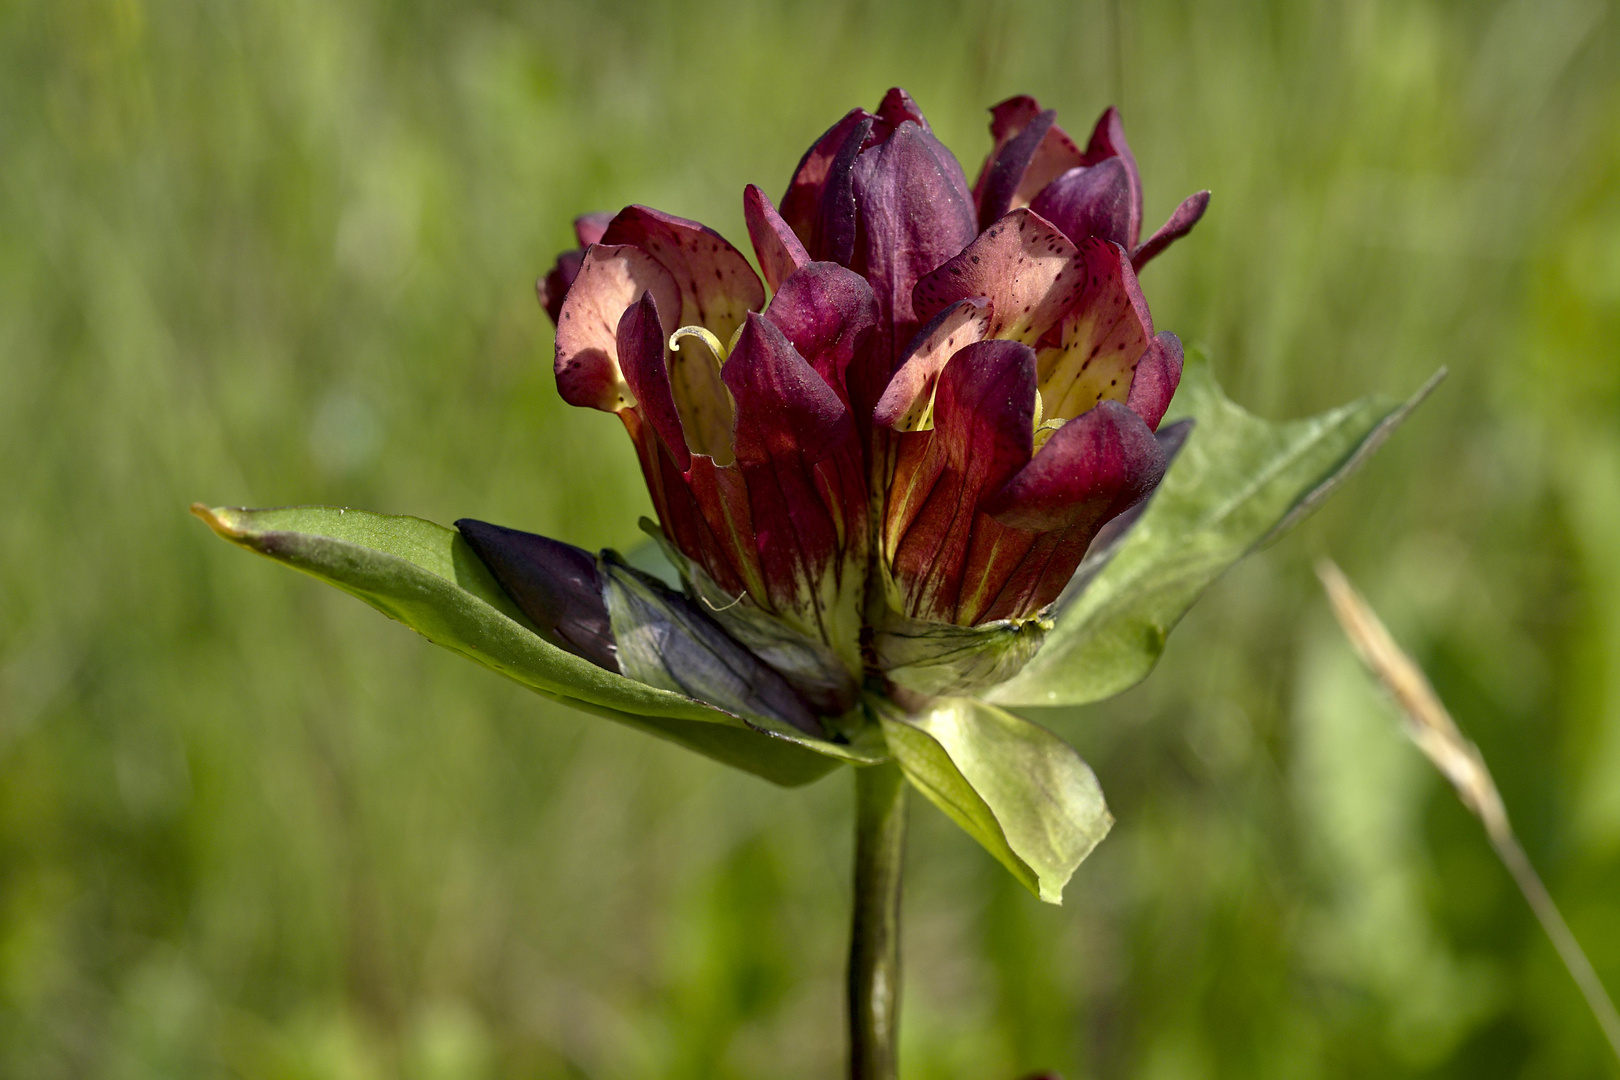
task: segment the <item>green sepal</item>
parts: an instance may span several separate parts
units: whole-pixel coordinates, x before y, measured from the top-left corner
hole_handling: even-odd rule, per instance
[[[537,634],[457,531],[417,518],[317,506],[256,510],[195,506],[191,509],[225,539],[341,588],[442,646],[474,660],[556,701],[617,721],[784,786],[798,786],[816,780],[843,762],[879,760],[876,754],[796,733],[762,732],[741,717],[692,698],[637,682],[555,647]]]
[[[1039,725],[969,697],[937,700],[925,710],[908,716],[884,702],[874,703],[889,749],[911,783],[967,832],[1041,900],[1057,905],[1073,872],[1109,831],[1113,822],[1094,774],[1071,746]]]
[[[909,691],[928,697],[971,694],[1007,681],[1018,673],[1039,650],[1051,623],[1042,619],[1000,620],[972,627],[910,618],[885,605],[874,621],[872,646],[876,664],[889,681]]]
[[[1201,593],[1233,563],[1275,540],[1310,514],[1369,456],[1444,377],[1444,368],[1405,402],[1379,396],[1368,397],[1308,419],[1277,424],[1254,416],[1227,399],[1212,376],[1207,358],[1195,353],[1187,358],[1180,387],[1165,424],[1187,417],[1195,421],[1190,436],[1138,520],[1113,544],[1087,558],[1075,576],[1078,595],[1060,597],[1050,613],[1055,623],[1040,651],[1015,678],[985,693],[986,699],[1009,706],[1079,705],[1109,697],[1131,687],[1150,672],[1163,650],[1167,636]]]
[[[853,708],[859,695],[858,664],[853,672],[831,647],[757,607],[747,596],[728,595],[701,567],[685,556],[665,535],[656,522],[641,517],[639,527],[652,539],[668,564],[673,567],[691,600],[702,605],[708,615],[725,629],[727,633],[784,676],[808,700],[829,712],[844,712]]]

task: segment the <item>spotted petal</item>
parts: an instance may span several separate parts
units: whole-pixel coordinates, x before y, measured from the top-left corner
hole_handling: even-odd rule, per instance
[[[1018,209],[1001,218],[960,253],[917,282],[914,307],[920,318],[930,318],[957,301],[971,297],[987,297],[992,303],[992,317],[985,336],[1036,344],[1078,300],[1087,283],[1086,268],[1077,258],[1077,248],[1055,226],[1028,209]]]
[[[723,341],[729,340],[748,312],[762,309],[766,300],[763,285],[745,258],[730,243],[713,230],[696,222],[641,206],[629,206],[619,213],[602,236],[603,245],[633,245],[647,252],[667,269],[680,289],[680,305],[676,310],[679,326],[703,326]]]
[[[874,421],[898,431],[908,431],[932,426],[933,395],[939,375],[948,361],[962,348],[987,337],[992,315],[989,299],[974,297],[958,301],[938,313],[915,337],[874,411]]]
[[[624,379],[618,352],[617,331],[622,314],[645,294],[656,295],[658,309],[668,320],[681,310],[681,295],[676,281],[662,263],[640,247],[598,244],[589,249],[559,311],[554,370],[560,395],[571,405],[616,411],[635,405],[635,398]],[[665,333],[673,332],[675,325],[664,323]]]
[[[1067,419],[1085,412],[1103,400],[1127,400],[1136,363],[1141,358],[1153,334],[1151,317],[1126,253],[1119,245],[1093,237],[1081,243],[1078,265],[1083,267],[1080,294],[1063,317],[1059,345],[1040,350],[1040,388],[1046,416]]]

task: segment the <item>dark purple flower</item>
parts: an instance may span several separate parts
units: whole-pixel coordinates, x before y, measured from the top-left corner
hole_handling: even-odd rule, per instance
[[[994,145],[974,187],[906,92],[891,89],[875,111],[851,110],[806,151],[777,210],[756,186],[744,191],[744,217],[764,282],[731,244],[701,224],[637,206],[576,221],[580,249],[564,253],[539,290],[557,325],[555,378],[567,402],[618,414],[635,444],[668,550],[711,619],[769,665],[823,716],[846,709],[873,668],[925,693],[1007,678],[1040,644],[1042,612],[1060,593],[1101,527],[1150,493],[1168,464],[1155,431],[1179,382],[1182,349],[1173,334],[1155,334],[1135,270],[1198,220],[1208,195],[1193,196],[1149,242],[1140,245],[1141,185],[1115,111],[1105,113],[1082,151],[1031,98],[1013,98],[991,110]],[[601,638],[558,628],[565,647],[578,651]]]

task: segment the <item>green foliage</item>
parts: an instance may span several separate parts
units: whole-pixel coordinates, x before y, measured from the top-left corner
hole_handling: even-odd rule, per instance
[[[543,695],[678,744],[781,785],[796,786],[819,779],[843,760],[855,759],[848,749],[781,727],[769,731],[729,712],[603,669],[547,642],[532,629],[457,531],[417,518],[324,507],[301,507],[267,510],[198,507],[193,510],[225,539],[343,589],[438,644],[501,673]]]
[[[1319,506],[1432,389],[1439,375],[1404,404],[1376,395],[1300,422],[1272,423],[1253,416],[1226,398],[1213,378],[1206,357],[1191,355],[1167,423],[1190,417],[1194,424],[1189,438],[1139,520],[1116,544],[1087,558],[1103,565],[1083,567],[1079,574],[1090,579],[1075,600],[1060,603],[1054,625],[1038,653],[1017,677],[986,693],[990,700],[1013,706],[1083,705],[1117,694],[1144,678],[1163,652],[1168,635],[1204,590],[1239,559],[1285,533]]]
[[[882,716],[884,737],[909,781],[997,859],[1031,892],[1049,903],[1060,904],[1064,885],[1114,824],[1094,774],[1067,743],[1036,724],[971,698],[943,699],[913,716]]]
[[[0,6],[0,957],[0,1075],[39,1078],[786,1080],[836,1075],[848,904],[848,776],[789,792],[551,701],[403,632],[349,597],[223,546],[182,512],[191,501],[354,505],[448,521],[464,515],[628,551],[648,502],[619,425],[557,402],[533,279],[568,241],[571,215],[642,200],[742,238],[741,183],[779,192],[811,136],[898,81],[973,172],[987,143],[985,105],[1029,91],[1074,131],[1115,100],[1143,168],[1150,227],[1190,190],[1214,189],[1208,218],[1142,275],[1156,324],[1206,348],[1230,397],[1269,421],[1307,417],[1368,394],[1406,392],[1444,363],[1452,376],[1352,482],[1290,537],[1224,574],[1172,635],[1155,676],[1111,702],[1039,715],[1096,769],[1118,823],[1067,886],[1062,908],[1039,903],[939,813],[914,812],[906,901],[905,1069],[908,1080],[1008,1080],[1051,1068],[1076,1078],[1588,1078],[1609,1069],[1600,1035],[1473,823],[1400,737],[1325,613],[1309,562],[1329,549],[1414,651],[1497,774],[1529,850],[1611,988],[1620,980],[1620,404],[1620,12],[1601,0],[1372,0],[1356,3],[1017,0],[998,4],[293,0],[24,0]]]

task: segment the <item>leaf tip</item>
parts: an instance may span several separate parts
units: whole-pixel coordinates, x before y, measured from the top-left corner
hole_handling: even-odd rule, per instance
[[[226,539],[235,541],[243,534],[226,521],[224,508],[212,508],[201,502],[193,502],[189,508],[190,513],[202,520],[216,533]]]
[[[255,538],[262,539],[263,535],[245,527],[243,523],[244,511],[238,508],[214,507],[198,502],[190,506],[190,512],[210,527],[219,537],[240,547],[265,553],[261,543],[256,543]]]

